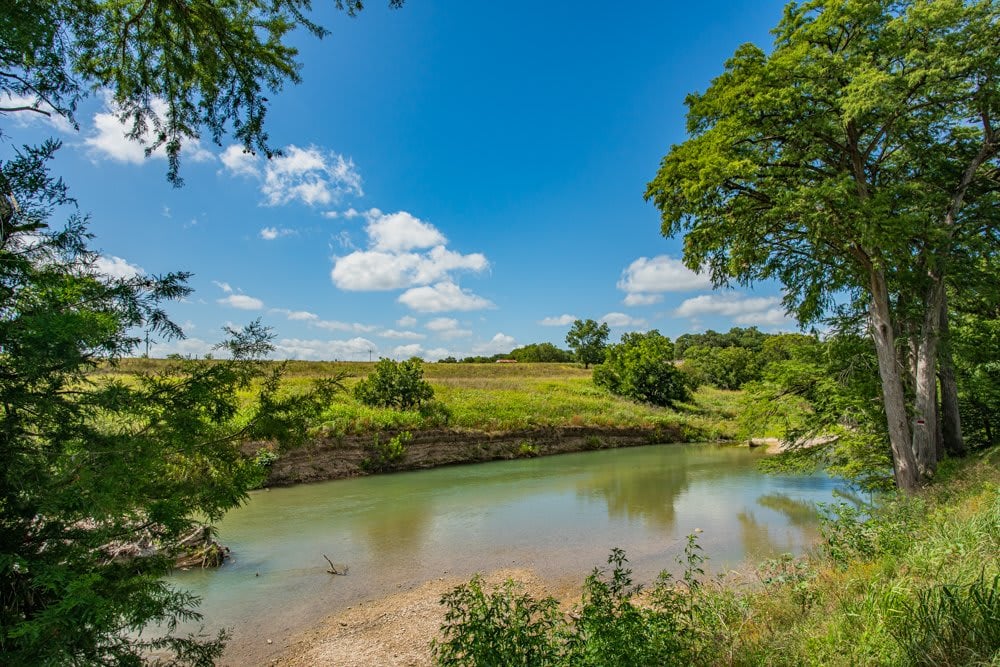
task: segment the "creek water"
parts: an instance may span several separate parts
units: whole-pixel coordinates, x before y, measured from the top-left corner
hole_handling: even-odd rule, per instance
[[[624,548],[639,581],[651,583],[660,569],[679,570],[675,560],[682,554],[686,535],[698,529],[709,567],[714,572],[784,552],[802,552],[817,536],[816,502],[832,502],[846,488],[826,476],[764,475],[754,465],[763,454],[746,448],[670,444],[460,466],[255,491],[246,505],[229,513],[219,526],[220,540],[232,549],[232,558],[220,569],[177,572],[171,582],[200,596],[207,628],[232,628],[231,645],[260,642],[263,637],[285,637],[361,600],[385,596],[439,577],[464,577],[505,567],[531,568],[544,579],[581,581],[593,567],[604,563],[612,546]],[[349,566],[348,576],[328,575],[324,556]]]

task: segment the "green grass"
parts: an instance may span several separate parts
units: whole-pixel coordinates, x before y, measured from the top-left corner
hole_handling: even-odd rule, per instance
[[[672,430],[688,441],[729,439],[735,436],[734,421],[739,393],[706,388],[700,389],[691,402],[672,409],[640,404],[613,395],[594,386],[591,371],[572,364],[424,364],[425,378],[434,388],[435,400],[419,411],[403,411],[367,407],[356,401],[349,393],[341,396],[323,413],[315,426],[319,431],[334,434],[351,434],[390,430],[422,430],[438,428],[466,429],[493,432],[538,428],[577,426],[612,428],[640,428]],[[347,371],[349,389],[369,373],[374,364],[363,362],[317,362],[293,361],[286,364],[284,384],[287,391],[304,391],[313,380]],[[166,361],[150,359],[126,359],[114,368],[101,368],[97,374],[127,376],[140,372],[155,372],[165,367]]]

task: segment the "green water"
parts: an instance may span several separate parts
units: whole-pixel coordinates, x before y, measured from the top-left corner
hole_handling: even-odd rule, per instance
[[[232,558],[221,569],[177,573],[175,583],[200,595],[208,626],[233,628],[233,647],[274,637],[276,651],[291,634],[359,601],[388,595],[437,577],[466,576],[505,567],[527,567],[547,578],[579,581],[616,546],[625,549],[639,580],[649,582],[663,568],[674,570],[686,536],[697,528],[713,571],[787,551],[801,552],[817,537],[815,502],[834,501],[841,485],[825,476],[774,476],[757,473],[754,463],[762,454],[743,448],[702,445],[662,445],[455,467],[337,481],[255,492],[247,505],[228,514],[219,527],[221,541],[232,549]],[[350,567],[348,576],[327,575],[323,554]]]

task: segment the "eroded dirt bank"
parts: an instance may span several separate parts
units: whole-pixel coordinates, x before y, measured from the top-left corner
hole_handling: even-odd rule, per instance
[[[468,430],[439,429],[413,432],[404,459],[392,470],[415,470],[455,464],[480,462],[660,443],[685,441],[679,428],[550,427],[493,433]],[[398,434],[392,431],[377,434],[349,435],[324,438],[283,454],[271,465],[267,486],[285,486],[294,484],[354,477],[368,474],[362,463],[373,456],[372,448],[376,438],[384,443]]]

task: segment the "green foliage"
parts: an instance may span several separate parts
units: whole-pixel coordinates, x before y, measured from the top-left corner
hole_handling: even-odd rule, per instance
[[[929,588],[920,592],[916,600],[907,604],[900,620],[894,627],[894,637],[901,644],[908,663],[924,667],[956,667],[964,665],[994,664],[1000,654],[1000,574],[989,578],[982,571],[977,579],[967,584],[946,584]]]
[[[405,460],[409,445],[413,439],[412,433],[405,431],[392,437],[385,442],[377,432],[373,437],[372,445],[368,448],[369,456],[360,462],[361,468],[367,472],[378,473],[392,470]]]
[[[574,358],[573,354],[567,351],[561,349],[550,343],[545,342],[526,345],[513,350],[506,356],[514,359],[522,363],[565,363],[572,362]]]
[[[690,394],[685,377],[673,363],[673,346],[669,339],[655,330],[645,333],[626,333],[619,344],[607,347],[605,362],[594,370],[594,383],[616,394],[638,401],[661,406],[670,406],[679,401],[688,400]]]
[[[382,357],[368,376],[354,387],[354,395],[363,404],[375,407],[387,407],[402,410],[417,408],[423,403],[432,399],[435,394],[430,384],[423,380],[422,362],[413,359],[406,361],[398,362]]]
[[[505,667],[509,666],[542,667],[559,664],[560,646],[554,632],[560,621],[557,603],[552,597],[537,600],[527,594],[518,592],[516,584],[509,580],[491,593],[484,592],[482,579],[477,575],[467,584],[460,585],[442,597],[441,602],[447,609],[441,631],[441,637],[433,642],[432,647],[437,663],[443,666]]]
[[[603,361],[610,329],[607,323],[598,323],[592,319],[578,320],[574,322],[566,336],[566,342],[573,352],[576,360],[587,368],[592,364],[597,364]]]
[[[149,649],[161,650],[183,662],[205,665],[220,654],[222,636],[207,640],[174,633],[176,621],[198,619],[194,596],[175,590],[163,577],[173,561],[166,555],[115,560],[110,545],[148,538],[165,550],[197,525],[196,515],[213,521],[243,501],[258,475],[258,466],[240,452],[242,440],[268,438],[291,444],[304,436],[299,427],[314,420],[339,386],[334,379],[304,393],[289,395],[279,391],[282,367],[260,361],[272,350],[270,332],[256,321],[241,330],[227,329],[228,339],[216,347],[223,358],[210,361],[179,357],[128,381],[90,374],[99,363],[111,364],[137,350],[142,330],[172,338],[183,334],[162,309],[162,303],[188,295],[184,274],[107,278],[94,269],[97,256],[87,249],[86,220],[74,215],[64,230],[50,231],[45,227],[52,207],[67,204],[64,187],[49,178],[44,165],[57,145],[47,144],[39,149],[28,149],[4,166],[3,174],[19,206],[5,211],[0,238],[0,340],[0,421],[0,579],[5,583],[0,618],[0,649],[9,664],[136,664]],[[169,632],[155,639],[139,632],[150,623],[161,623]]]
[[[686,348],[684,364],[685,370],[700,384],[710,384],[722,389],[734,390],[742,388],[745,383],[760,379],[759,355],[755,355],[752,351],[741,347],[707,347],[696,345]]]
[[[75,0],[20,0],[6,4],[0,16],[0,97],[28,98],[33,110],[20,113],[54,113],[71,119],[80,99],[91,90],[108,90],[119,117],[129,125],[132,138],[151,136],[147,150],[164,147],[169,160],[169,178],[179,185],[179,159],[183,143],[199,138],[204,129],[217,144],[230,131],[247,150],[273,155],[264,126],[270,92],[280,90],[286,81],[299,82],[298,49],[289,44],[291,34],[300,28],[322,38],[329,32],[308,18],[310,0],[234,0],[222,3],[202,1],[177,3],[160,0],[143,2],[79,2]],[[353,15],[362,8],[361,0],[336,0],[334,6]],[[390,0],[390,6],[399,7],[403,0]]]

